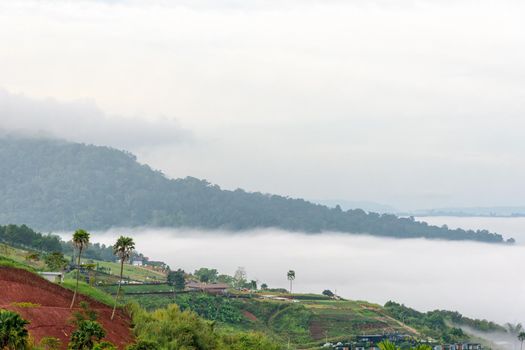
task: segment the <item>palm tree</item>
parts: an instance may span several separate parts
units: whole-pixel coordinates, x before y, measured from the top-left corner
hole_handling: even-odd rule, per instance
[[[521,344],[520,346],[520,350],[523,350],[523,343],[525,340],[525,332],[521,331],[518,335],[518,340],[519,340]]]
[[[292,294],[292,285],[293,281],[295,278],[295,271],[293,270],[289,270],[287,274],[287,278],[290,282],[290,294]]]
[[[25,349],[28,342],[28,332],[26,328],[29,322],[24,319],[17,313],[5,310],[0,310],[0,349]]]
[[[73,298],[70,307],[71,310],[74,305],[78,289],[79,284],[79,280],[81,256],[82,252],[89,244],[90,234],[83,229],[79,229],[74,232],[72,241],[74,246],[78,251],[77,269],[76,280],[76,286],[74,292]]]
[[[129,237],[120,236],[117,241],[113,247],[114,254],[117,255],[120,260],[121,265],[120,272],[120,276],[118,288],[117,293],[115,298],[115,302],[111,318],[113,320],[115,313],[120,292],[123,276],[123,270],[124,262],[130,258],[132,252],[135,248],[135,245],[133,239]]]

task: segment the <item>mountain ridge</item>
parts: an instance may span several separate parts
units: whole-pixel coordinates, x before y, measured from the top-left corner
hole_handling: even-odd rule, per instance
[[[331,208],[304,200],[257,192],[247,192],[241,189],[231,191],[197,178],[169,179],[163,173],[144,164],[140,164],[132,153],[104,146],[97,146],[43,138],[0,137],[0,176],[3,180],[0,184],[0,223],[26,224],[39,230],[70,230],[81,227],[93,230],[101,230],[113,227],[134,227],[145,226],[168,227],[189,227],[209,229],[225,229],[237,231],[255,228],[274,228],[311,233],[329,231],[351,233],[365,233],[378,236],[406,238],[422,237],[426,238],[491,242],[504,242],[502,236],[485,230],[469,231],[432,226],[418,222],[411,218],[401,218],[387,214],[367,213],[361,209],[343,210],[338,206]]]

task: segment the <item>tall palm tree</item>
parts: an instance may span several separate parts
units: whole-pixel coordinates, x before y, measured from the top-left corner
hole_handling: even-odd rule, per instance
[[[292,294],[292,284],[294,279],[295,281],[295,271],[293,270],[289,270],[287,274],[287,279],[289,280],[290,284],[290,294]]]
[[[135,249],[135,245],[133,239],[129,237],[120,236],[117,241],[113,247],[114,254],[117,255],[120,260],[121,265],[120,272],[120,276],[118,288],[117,293],[115,298],[115,302],[111,318],[113,320],[115,313],[116,309],[121,288],[122,281],[123,277],[123,268],[125,261],[129,260],[133,250]]]
[[[72,241],[74,246],[78,251],[77,265],[76,284],[72,301],[70,307],[71,310],[74,305],[78,289],[79,284],[79,280],[81,256],[82,252],[89,244],[90,234],[86,231],[82,229],[77,229],[73,235]]]
[[[523,350],[523,343],[525,340],[525,332],[521,331],[518,335],[518,340],[519,340],[521,344],[520,346],[520,350]]]

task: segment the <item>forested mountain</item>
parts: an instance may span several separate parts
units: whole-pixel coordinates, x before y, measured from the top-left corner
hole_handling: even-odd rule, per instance
[[[44,139],[1,137],[0,145],[0,224],[25,224],[40,230],[72,230],[80,227],[93,230],[118,226],[123,227],[139,226],[220,228],[238,230],[262,227],[275,227],[288,230],[309,232],[336,231],[398,237],[421,237],[460,240],[476,240],[490,242],[503,242],[501,235],[480,231],[450,230],[446,227],[429,226],[425,223],[416,222],[411,218],[399,218],[393,215],[367,213],[360,209],[343,211],[338,207],[332,209],[300,199],[292,199],[281,196],[258,193],[249,193],[239,189],[233,191],[223,190],[218,186],[195,178],[169,179],[160,172],[138,163],[134,155],[111,148]]]

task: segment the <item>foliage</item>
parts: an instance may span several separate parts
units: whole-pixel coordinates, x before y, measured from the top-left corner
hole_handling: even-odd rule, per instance
[[[285,308],[275,315],[271,323],[272,329],[278,333],[289,336],[294,342],[298,343],[307,342],[311,340],[309,327],[311,319],[313,315],[312,312],[302,305],[293,304]]]
[[[120,272],[119,279],[118,288],[111,317],[111,320],[113,320],[117,306],[118,301],[120,294],[123,276],[123,272],[124,264],[130,257],[132,253],[135,248],[135,244],[132,238],[128,237],[120,236],[117,241],[113,247],[114,254],[117,255],[120,261]]]
[[[70,341],[68,345],[68,349],[73,350],[92,350],[95,344],[103,338],[105,337],[106,333],[102,326],[98,322],[90,320],[83,320],[78,323],[77,329],[73,331]]]
[[[168,179],[161,173],[138,163],[134,155],[106,147],[101,147],[53,140],[4,137],[0,139],[0,198],[0,222],[24,223],[42,230],[70,230],[77,227],[88,226],[93,229],[106,229],[112,227],[132,227],[137,226],[223,228],[242,230],[259,227],[275,227],[287,230],[316,233],[326,231],[357,233],[368,233],[373,235],[408,238],[417,237],[458,240],[475,240],[489,242],[503,242],[502,236],[484,230],[476,231],[433,226],[407,218],[401,218],[387,214],[368,213],[359,209],[344,211],[339,208],[330,208],[303,200],[260,193],[250,193],[240,189],[232,191],[225,190],[206,181],[190,177],[174,180]],[[51,247],[48,251],[58,251],[58,247]]]
[[[60,237],[53,235],[45,235],[36,232],[24,224],[20,226],[10,224],[5,226],[0,226],[0,241],[16,246],[22,246],[20,247],[35,249],[41,251],[61,251]]]
[[[201,269],[196,270],[193,275],[198,278],[200,282],[209,283],[213,283],[217,281],[218,275],[218,271],[215,269],[203,268],[199,268]]]
[[[404,322],[406,324],[422,330],[424,333],[447,343],[460,342],[468,339],[468,336],[459,328],[451,327],[447,325],[447,320],[454,322],[450,317],[449,312],[445,312],[437,310],[424,313],[415,310],[394,302],[390,301],[385,304],[386,311],[393,317]]]
[[[215,296],[202,293],[193,293],[189,294],[184,294],[177,296],[176,300],[181,310],[191,310],[200,316],[210,320],[235,324],[241,322],[243,319],[242,313],[232,300],[219,296]]]
[[[89,304],[87,302],[83,301],[79,303],[80,309],[81,307],[80,311],[75,311],[73,314],[73,320],[72,322],[78,326],[82,321],[96,321],[98,318],[98,314],[95,310],[91,309]]]
[[[78,251],[77,257],[76,276],[76,283],[70,307],[70,309],[73,308],[78,290],[79,287],[80,269],[81,258],[83,249],[89,245],[90,235],[88,232],[82,229],[79,229],[74,232],[72,240],[74,246]]]
[[[325,290],[321,293],[324,295],[329,297],[333,297],[334,295],[334,293],[330,290]]]
[[[44,260],[48,268],[52,271],[60,271],[64,269],[68,264],[68,260],[64,257],[63,253],[59,252],[53,252],[49,254],[47,254],[44,258]]]
[[[158,344],[156,341],[144,340],[140,340],[135,343],[135,344],[130,345],[125,349],[128,350],[158,350],[160,349]]]
[[[10,304],[16,307],[25,308],[37,308],[41,306],[40,304],[28,302],[14,302]]]
[[[52,337],[44,337],[40,340],[39,345],[39,347],[43,350],[58,350],[62,348],[62,343],[60,339]]]
[[[179,269],[175,271],[169,271],[168,273],[167,280],[169,284],[173,286],[177,290],[183,290],[185,287],[185,271],[181,269]]]
[[[224,343],[229,350],[278,350],[282,347],[265,336],[259,333],[249,332],[251,333],[237,333],[226,335],[223,338]]]
[[[387,340],[386,340],[379,343],[378,346],[380,350],[400,350],[402,349],[395,344]],[[414,347],[413,346],[408,349],[410,350],[432,350],[432,347],[428,345],[424,344],[422,345],[418,345]]]
[[[0,349],[13,350],[23,350],[27,348],[28,342],[28,332],[26,328],[29,322],[25,320],[17,313],[0,309]]]
[[[113,305],[115,299],[110,295],[101,290],[95,288],[83,282],[80,282],[78,288],[79,293],[87,296],[107,305]],[[65,280],[61,285],[66,288],[73,290],[75,289],[75,281],[71,280]]]
[[[106,341],[103,341],[94,345],[93,350],[118,350],[116,346],[110,342]]]
[[[188,349],[211,350],[277,350],[281,347],[259,333],[225,333],[217,329],[212,322],[205,321],[189,310],[183,311],[176,305],[171,305],[164,309],[160,309],[150,313],[146,312],[135,304],[131,304],[130,309],[134,324],[134,333],[138,340],[136,344],[129,346],[127,350],[184,350]]]

